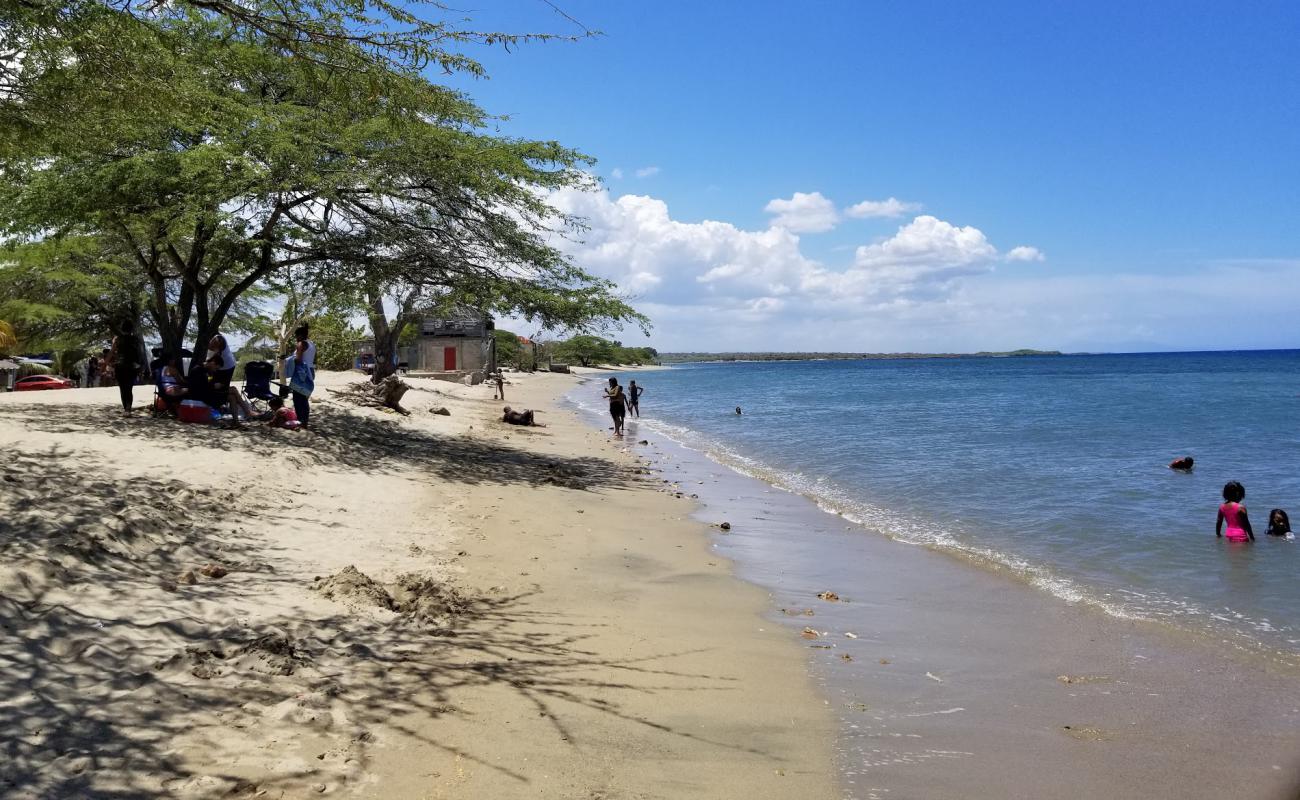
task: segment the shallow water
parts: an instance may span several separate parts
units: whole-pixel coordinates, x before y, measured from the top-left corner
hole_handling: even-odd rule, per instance
[[[808,495],[859,524],[860,535],[882,534],[996,566],[1064,599],[1092,603],[1114,615],[1161,620],[1293,660],[1300,654],[1300,546],[1262,536],[1270,507],[1300,512],[1300,437],[1295,430],[1300,403],[1300,351],[1277,351],[945,360],[701,364],[619,377],[645,385],[640,429],[664,435],[774,484]],[[1231,478],[1243,482],[1259,541],[1250,547],[1215,539],[1212,527],[1223,483]],[[1173,457],[1189,454],[1197,459],[1193,474],[1177,474],[1164,467]],[[595,385],[577,395],[584,406],[601,407]]]

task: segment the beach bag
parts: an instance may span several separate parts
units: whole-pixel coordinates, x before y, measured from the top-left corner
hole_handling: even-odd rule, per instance
[[[301,363],[291,357],[285,360],[284,369],[284,374],[290,376],[289,385],[293,391],[306,397],[310,397],[314,390],[314,367]]]

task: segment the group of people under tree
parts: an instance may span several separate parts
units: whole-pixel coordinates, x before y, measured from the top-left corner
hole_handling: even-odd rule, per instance
[[[283,361],[285,383],[281,384],[280,394],[269,398],[270,413],[256,415],[249,400],[234,383],[237,360],[225,336],[217,332],[208,342],[206,358],[192,359],[187,375],[182,368],[184,353],[160,353],[150,366],[155,385],[167,409],[174,413],[177,405],[187,400],[198,401],[214,410],[227,409],[235,419],[265,419],[273,426],[293,429],[306,428],[310,418],[310,397],[314,390],[316,347],[309,337],[309,325],[303,324],[295,330],[295,350]],[[115,376],[119,387],[124,415],[133,411],[133,390],[140,367],[137,354],[141,346],[132,325],[127,322],[114,338],[112,350]],[[293,409],[284,408],[283,396],[292,395]]]
[[[614,425],[614,436],[621,437],[624,433],[624,422],[629,412],[639,419],[639,399],[644,391],[643,387],[638,386],[635,380],[630,381],[626,392],[615,377],[610,377],[603,394],[609,402],[609,409]]]

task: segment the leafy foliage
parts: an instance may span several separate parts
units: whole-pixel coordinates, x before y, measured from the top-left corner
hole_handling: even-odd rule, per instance
[[[623,347],[619,342],[608,340],[592,335],[578,335],[568,339],[555,343],[551,349],[552,357],[569,362],[576,361],[585,367],[597,365],[636,365],[657,363],[658,354],[653,348],[646,347],[638,348]]]
[[[574,233],[580,226],[545,203],[544,190],[587,185],[587,156],[558,144],[493,135],[493,120],[464,94],[428,81],[418,70],[429,64],[477,74],[482,68],[453,48],[472,43],[512,45],[529,37],[467,32],[380,0],[178,0],[162,3],[127,0],[25,0],[0,9],[0,234],[30,247],[90,241],[117,272],[103,275],[113,292],[140,298],[166,348],[177,350],[188,335],[200,343],[240,313],[240,303],[270,283],[291,284],[303,296],[322,295],[333,305],[370,308],[378,349],[391,348],[419,309],[448,301],[494,313],[512,312],[547,326],[584,330],[613,322],[647,326],[647,321],[618,297],[613,285],[582,272],[549,243],[552,232]],[[389,326],[381,298],[395,293],[409,299]],[[52,305],[65,316],[85,313],[62,299]]]
[[[338,371],[352,369],[356,353],[356,342],[365,337],[366,333],[361,327],[352,325],[348,314],[334,308],[310,320],[311,337],[317,348],[316,357],[317,366],[321,369]]]
[[[17,335],[13,326],[10,322],[4,320],[0,320],[0,355],[6,355],[16,350],[18,342]]]

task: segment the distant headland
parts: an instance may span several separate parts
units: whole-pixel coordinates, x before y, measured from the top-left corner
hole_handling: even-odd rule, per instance
[[[659,361],[664,364],[678,363],[754,361],[861,360],[944,359],[995,358],[1009,358],[1035,356],[1058,356],[1063,355],[1060,351],[1050,350],[1019,349],[1011,351],[982,351],[974,353],[857,353],[831,352],[747,352],[707,353],[687,352],[658,354]]]

